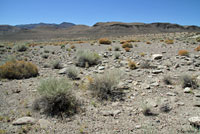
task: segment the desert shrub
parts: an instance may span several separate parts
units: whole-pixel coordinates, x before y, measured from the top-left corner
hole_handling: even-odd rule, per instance
[[[93,65],[97,65],[100,61],[100,57],[99,54],[98,54],[94,52],[88,51],[84,50],[86,51],[81,50],[77,52],[77,60],[76,65],[81,67],[85,67],[89,66],[88,67]]]
[[[108,51],[112,51],[112,47],[110,47],[109,46]]]
[[[32,62],[18,61],[9,61],[4,64],[0,66],[0,76],[1,78],[14,79],[20,79],[34,77],[38,75],[38,71],[37,66],[31,63]]]
[[[147,41],[146,44],[153,44],[151,42]]]
[[[195,48],[195,51],[200,51],[200,44],[199,46]]]
[[[75,46],[73,45],[70,46],[71,49],[75,49]]]
[[[45,48],[44,53],[50,53],[50,51],[46,49]]]
[[[186,50],[179,50],[178,55],[183,56],[189,56],[189,52]]]
[[[163,82],[167,85],[172,85],[172,78],[169,76],[164,76],[163,78]]]
[[[107,45],[111,44],[111,41],[109,39],[105,38],[101,38],[100,40],[99,38],[99,43],[102,44],[109,44]]]
[[[128,42],[124,42],[122,45],[122,48],[132,48],[134,46],[132,44]]]
[[[27,45],[23,44],[19,44],[15,46],[15,49],[19,52],[23,52],[27,50],[28,49]]]
[[[61,49],[65,48],[65,45],[63,43],[61,46]]]
[[[115,88],[118,84],[122,75],[118,70],[114,71],[108,71],[103,74],[101,74],[94,76],[94,79],[90,80],[88,87],[88,89],[92,91],[92,94],[100,100],[113,100],[121,98],[123,96],[119,96],[122,95],[121,92],[117,91]]]
[[[130,48],[128,47],[127,47],[123,49],[127,52],[130,52]]]
[[[68,116],[72,115],[77,112],[78,103],[74,96],[72,94],[71,90],[72,86],[69,81],[70,80],[64,79],[60,79],[50,78],[46,80],[42,80],[40,84],[37,89],[37,90],[41,96],[41,98],[35,101],[33,105],[34,110],[39,110],[48,115],[54,116],[57,115],[62,117],[64,113],[64,115]]]
[[[166,42],[164,43],[169,44],[174,44],[174,41],[170,39],[164,41]]]
[[[199,87],[198,83],[196,79],[188,75],[184,75],[180,77],[181,83],[183,88],[190,87],[194,89],[198,88]]]
[[[133,61],[129,60],[128,63],[129,68],[132,70],[137,68],[136,63]]]
[[[55,69],[62,69],[63,67],[61,63],[62,62],[55,60],[57,61],[53,61],[52,64],[52,68]]]
[[[142,52],[140,54],[141,57],[144,57],[146,54]]]
[[[46,59],[50,56],[48,54],[44,54],[43,53],[42,58]]]
[[[197,37],[196,40],[198,42],[200,42],[200,37]]]
[[[120,58],[120,54],[121,53],[118,52],[114,53],[114,57],[115,59],[119,59]]]
[[[140,68],[145,69],[149,69],[153,67],[151,66],[149,61],[145,61],[141,63],[140,64]]]
[[[120,51],[120,47],[119,46],[115,46],[114,49],[114,51]]]
[[[78,77],[78,70],[74,68],[71,67],[67,69],[66,73],[68,77],[69,78],[73,80],[77,79]]]

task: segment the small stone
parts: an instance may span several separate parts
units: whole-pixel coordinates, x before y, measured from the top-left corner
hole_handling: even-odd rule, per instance
[[[170,92],[165,93],[169,96],[176,96],[176,94],[171,92]]]
[[[141,125],[136,125],[135,127],[136,129],[140,129],[141,127]]]
[[[184,93],[190,93],[191,92],[191,88],[187,87],[184,89]]]
[[[145,83],[143,87],[145,88],[143,89],[150,89],[151,88],[150,85],[146,84]]]
[[[153,60],[157,60],[162,59],[163,55],[161,54],[153,54],[152,57]]]
[[[200,117],[192,117],[188,119],[191,125],[198,127],[200,127]]]
[[[186,105],[182,102],[178,102],[177,105],[179,106],[183,106]]]
[[[159,83],[157,82],[155,82],[150,85],[152,86],[159,86]]]
[[[104,70],[106,68],[104,66],[100,66],[99,65],[98,70]]]
[[[23,117],[21,118],[20,118],[12,122],[14,123],[11,124],[16,125],[20,125],[31,124],[35,124],[36,123],[36,119],[35,119],[31,117]]]
[[[152,73],[154,74],[158,74],[164,72],[161,70],[153,70]]]
[[[57,73],[62,74],[66,74],[67,70],[67,68],[64,68],[58,71],[60,72]]]

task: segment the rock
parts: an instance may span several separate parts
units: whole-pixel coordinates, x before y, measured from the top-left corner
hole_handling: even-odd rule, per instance
[[[3,85],[1,81],[0,80],[0,85]]]
[[[154,74],[158,74],[164,72],[161,70],[153,70],[152,73]]]
[[[119,110],[114,110],[112,111],[102,111],[103,116],[115,116],[120,113],[122,112]]]
[[[159,83],[157,82],[153,82],[155,83],[151,83],[150,86],[159,86]]]
[[[169,96],[176,96],[176,94],[171,92],[170,92],[165,93]]]
[[[57,73],[62,74],[66,74],[67,70],[67,68],[64,68],[58,71],[60,72]]]
[[[20,125],[31,124],[35,124],[36,123],[36,119],[35,119],[31,117],[23,117],[21,118],[20,118],[12,122],[14,123],[11,124],[16,125]]]
[[[154,60],[162,59],[163,55],[161,54],[153,54],[152,57],[153,61]]]
[[[191,125],[198,127],[200,127],[200,117],[191,117],[188,119]]]
[[[145,89],[150,89],[151,88],[150,85],[146,84],[144,84],[143,87]]]
[[[176,68],[181,67],[179,66],[181,65],[177,64],[173,67]]]
[[[192,89],[191,91],[191,88],[187,87],[185,88],[184,89],[184,93],[191,93]]]
[[[135,127],[136,129],[140,129],[141,127],[141,125],[136,125]]]
[[[200,93],[195,93],[196,98],[197,97],[200,97]]]
[[[180,106],[184,106],[186,104],[182,102],[178,102],[177,105]]]
[[[99,65],[98,70],[104,70],[106,68],[104,66],[100,66]]]
[[[39,119],[38,124],[39,122],[40,127],[44,129],[50,127],[51,125],[51,123],[47,120],[43,119]]]

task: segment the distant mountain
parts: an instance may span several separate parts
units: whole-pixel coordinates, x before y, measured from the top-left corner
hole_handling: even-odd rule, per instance
[[[0,40],[45,40],[59,38],[73,39],[78,38],[86,38],[97,39],[103,37],[111,37],[124,36],[138,34],[160,33],[186,32],[200,32],[200,27],[196,26],[184,26],[176,24],[166,23],[148,23],[150,24],[142,23],[133,23],[111,22],[99,22],[90,27],[91,26],[81,25],[76,25],[72,23],[62,22],[64,23],[58,24],[48,24],[44,23],[34,24],[19,25],[15,26],[4,25],[0,25]]]
[[[16,25],[15,27],[27,29],[32,29],[38,27],[48,27],[63,28],[67,28],[75,25],[76,24],[65,22],[64,22],[60,24],[52,24],[44,23],[32,24],[28,24]]]

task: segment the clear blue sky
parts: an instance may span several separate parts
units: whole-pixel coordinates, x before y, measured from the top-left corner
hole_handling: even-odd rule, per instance
[[[184,25],[196,25],[200,26],[200,0],[0,0],[0,24],[7,24],[14,25],[19,24],[40,23],[38,22],[52,23],[71,22],[77,24],[81,24],[92,25],[98,22],[116,21],[127,22],[143,22],[147,23],[156,22],[167,22],[176,23]]]

